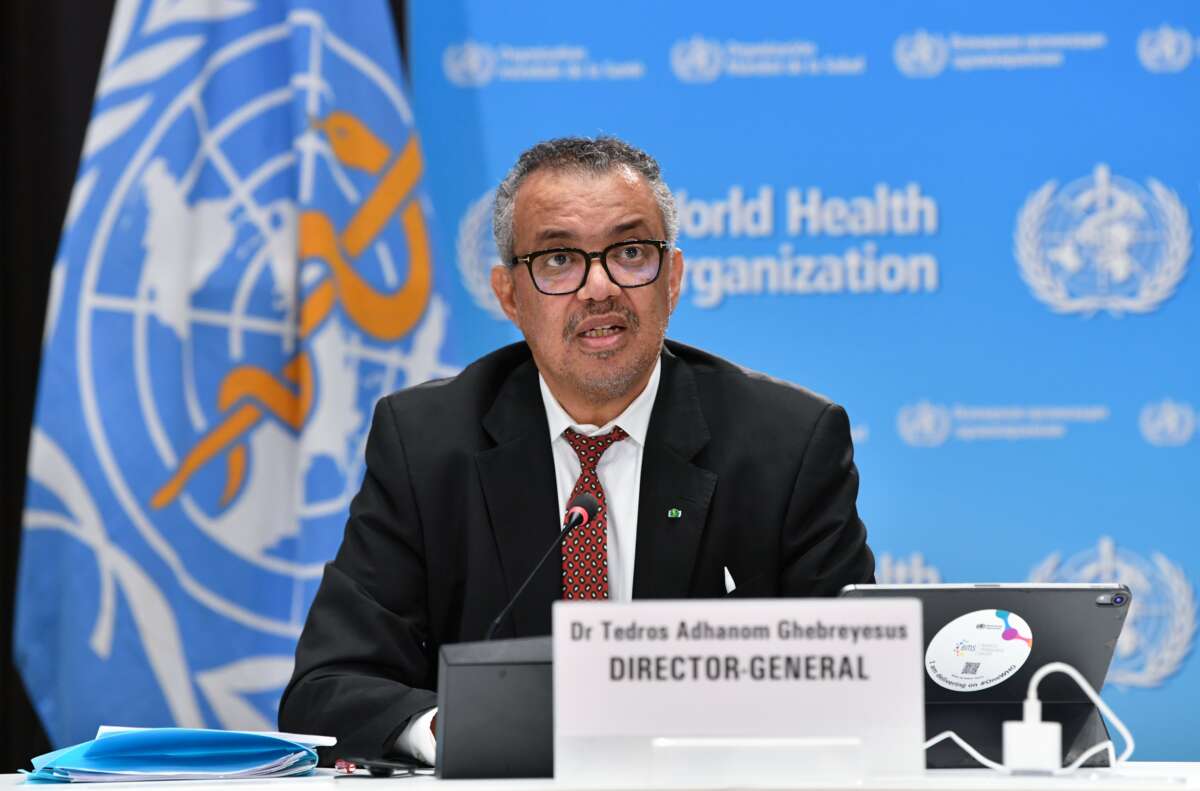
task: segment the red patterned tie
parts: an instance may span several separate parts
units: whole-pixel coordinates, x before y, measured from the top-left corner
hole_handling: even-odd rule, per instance
[[[564,599],[607,599],[609,595],[607,560],[607,514],[605,494],[598,478],[597,465],[601,456],[611,445],[628,437],[627,433],[618,426],[607,433],[592,437],[586,437],[569,428],[565,430],[563,436],[575,451],[581,464],[581,473],[572,490],[569,500],[586,490],[596,498],[598,507],[595,518],[588,524],[574,529],[562,549],[562,595]]]

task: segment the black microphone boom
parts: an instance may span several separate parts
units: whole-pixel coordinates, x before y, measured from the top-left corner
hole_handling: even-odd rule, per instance
[[[491,640],[503,619],[509,612],[524,591],[555,551],[559,549],[569,533],[575,529],[591,522],[595,517],[600,504],[593,495],[586,491],[573,498],[568,504],[563,526],[554,541],[510,600],[493,621],[489,627],[484,639]]]

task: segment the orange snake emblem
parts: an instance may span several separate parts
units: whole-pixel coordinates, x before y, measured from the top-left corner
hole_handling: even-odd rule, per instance
[[[424,168],[416,134],[411,134],[399,155],[369,130],[363,122],[348,112],[336,111],[313,124],[327,136],[334,157],[344,166],[378,176],[377,182],[340,233],[326,214],[315,210],[301,210],[298,225],[298,261],[318,259],[329,269],[326,277],[301,301],[298,332],[300,340],[311,337],[338,305],[358,328],[379,341],[394,341],[406,335],[422,317],[432,292],[431,254],[427,227],[420,203],[412,195]],[[223,418],[192,447],[168,481],[152,496],[151,505],[160,510],[178,499],[192,475],[224,453],[226,457],[226,477],[220,505],[229,505],[245,481],[248,451],[243,437],[261,421],[273,417],[298,432],[308,420],[314,403],[314,381],[310,353],[302,349],[283,366],[279,375],[256,365],[234,367],[220,383],[217,404]],[[353,264],[397,213],[406,236],[409,262],[407,279],[393,293],[380,292],[358,274]]]

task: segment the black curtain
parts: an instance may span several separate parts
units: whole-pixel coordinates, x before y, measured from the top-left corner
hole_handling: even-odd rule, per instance
[[[0,350],[3,369],[0,397],[3,463],[0,484],[0,773],[29,767],[29,758],[51,749],[12,661],[11,639],[29,434],[34,408],[43,323],[51,271],[87,125],[114,0],[6,0],[0,3],[0,204],[0,258],[3,268]],[[404,0],[390,0],[403,52]]]

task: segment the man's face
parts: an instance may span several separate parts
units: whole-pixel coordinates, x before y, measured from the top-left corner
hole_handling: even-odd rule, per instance
[[[669,318],[677,301],[683,267],[682,256],[676,251],[664,260],[657,281],[646,286],[624,290],[613,282],[594,258],[584,287],[574,294],[551,296],[538,292],[525,265],[493,270],[492,284],[503,310],[524,334],[540,372],[560,400],[600,406],[635,396],[645,384],[659,354]],[[514,209],[514,251],[517,256],[548,248],[571,247],[596,252],[615,242],[634,239],[666,239],[660,213],[647,181],[633,170],[623,166],[602,174],[573,170],[538,170],[528,176],[517,190]]]

